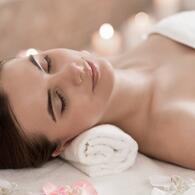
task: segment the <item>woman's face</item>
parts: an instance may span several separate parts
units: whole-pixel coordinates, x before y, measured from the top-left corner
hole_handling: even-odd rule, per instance
[[[114,74],[112,66],[106,60],[87,53],[66,49],[54,49],[50,50],[44,51],[34,56],[34,59],[28,57],[16,58],[7,62],[4,66],[2,71],[1,80],[3,88],[8,95],[12,110],[24,132],[27,136],[31,136],[33,134],[43,134],[51,141],[58,139],[68,141],[84,131],[98,123],[105,109],[113,88],[114,78]],[[92,91],[92,79],[87,69],[87,65],[84,59],[91,61],[98,65],[100,72],[100,79],[94,91]],[[65,107],[63,112],[61,115],[62,103],[60,96],[63,96],[65,100]],[[53,110],[48,106],[49,102],[51,103]],[[36,63],[43,67],[41,68],[36,67]],[[48,65],[51,64],[49,72],[48,71]]]

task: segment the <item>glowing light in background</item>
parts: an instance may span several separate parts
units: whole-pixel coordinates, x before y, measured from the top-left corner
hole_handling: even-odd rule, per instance
[[[40,50],[37,50],[33,48],[29,48],[29,49],[22,50],[15,56],[20,57],[25,57],[30,55],[34,55],[38,54]]]
[[[112,38],[114,34],[114,30],[111,24],[107,23],[103,23],[105,24],[102,24],[99,30],[99,32],[100,36],[104,39],[108,39]]]
[[[149,24],[147,23],[150,23],[150,18],[148,14],[144,12],[140,12],[135,15],[135,19],[134,19],[137,24],[141,26],[145,26]]]
[[[140,43],[142,41],[147,38],[147,34],[153,26],[155,24],[155,20],[151,14],[148,14],[144,12],[138,12],[138,13],[130,17],[127,24],[127,28],[125,36],[127,41],[125,43],[129,49],[130,46],[130,48],[134,47]]]
[[[112,25],[108,23],[105,23],[101,25],[98,31],[94,32],[94,33],[92,36],[92,45],[93,51],[97,54],[104,56],[108,56],[115,55],[119,52],[120,52],[122,40],[121,41],[121,37],[119,33],[113,29]]]
[[[38,54],[38,51],[37,50],[33,48],[30,48],[26,50],[26,54],[25,55],[27,56],[34,55]]]

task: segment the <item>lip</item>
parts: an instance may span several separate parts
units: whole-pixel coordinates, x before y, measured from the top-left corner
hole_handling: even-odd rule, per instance
[[[92,91],[94,91],[95,87],[96,86],[98,81],[100,77],[99,69],[97,65],[91,61],[87,59],[82,57],[82,58],[87,66],[87,70],[91,73],[90,74],[92,81]]]
[[[97,83],[99,78],[99,74],[98,69],[96,64],[88,60],[86,60],[89,65],[90,65],[92,72],[93,85],[93,89],[92,89],[94,92],[96,85],[97,87]]]

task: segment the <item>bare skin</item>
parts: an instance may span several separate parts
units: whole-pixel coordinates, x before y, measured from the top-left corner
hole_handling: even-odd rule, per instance
[[[142,70],[151,77],[151,89],[150,102],[146,103],[148,109],[144,109],[147,113],[136,118],[137,122],[138,123],[130,124],[128,115],[123,121],[121,127],[137,141],[139,145],[139,151],[151,157],[179,165],[186,168],[195,169],[195,155],[193,151],[195,150],[195,75],[195,50],[191,48],[178,43],[158,34],[153,34],[149,39],[141,44],[133,50],[117,58],[112,61],[114,65],[120,68],[124,68],[127,73],[133,68]],[[144,96],[142,101],[145,101]]]
[[[173,163],[188,168],[195,169],[195,157],[192,151],[195,149],[195,144],[194,140],[195,132],[195,109],[194,105],[195,97],[193,90],[195,87],[195,79],[194,75],[195,69],[193,62],[195,62],[195,50],[177,43],[160,35],[152,35],[138,46],[125,54],[110,60],[111,63],[99,58],[86,53],[69,50],[50,50],[42,52],[37,56],[35,56],[35,60],[42,65],[46,72],[48,65],[44,57],[48,54],[52,60],[52,68],[50,73],[40,71],[26,58],[12,60],[6,64],[1,74],[1,83],[9,98],[13,110],[24,132],[28,136],[35,134],[43,134],[51,141],[60,139],[59,145],[51,156],[57,156],[63,151],[69,141],[84,131],[93,126],[100,124],[108,123],[116,125],[133,137],[138,143],[140,152],[154,158]],[[91,60],[99,65],[101,72],[101,78],[94,92],[91,91],[92,82],[81,57]],[[48,87],[52,90],[52,95],[54,111],[56,118],[56,122],[53,121],[47,111],[46,101]],[[53,89],[60,89],[66,96],[68,100],[68,105],[64,115],[60,114],[61,103]],[[83,82],[79,82],[81,74],[83,78]],[[30,113],[25,111],[30,109]]]

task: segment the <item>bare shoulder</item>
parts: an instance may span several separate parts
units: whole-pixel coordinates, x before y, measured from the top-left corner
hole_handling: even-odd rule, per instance
[[[154,158],[169,162],[186,168],[195,169],[195,153],[192,151],[195,151],[195,106],[194,108],[195,103],[189,102],[178,102],[167,104],[167,107],[162,108],[155,112],[153,116],[148,127],[148,133],[145,139],[145,147],[143,153],[144,153]]]
[[[156,33],[151,35],[145,40],[139,43],[136,47],[132,48],[131,48],[120,54],[115,56],[110,57],[106,58],[110,61],[114,68],[125,69],[130,68],[132,65],[137,64],[137,65],[150,64],[156,62],[161,62],[168,57],[170,58],[172,56],[183,54],[187,52],[195,52],[195,50],[187,46],[181,44],[173,40],[162,35]]]

